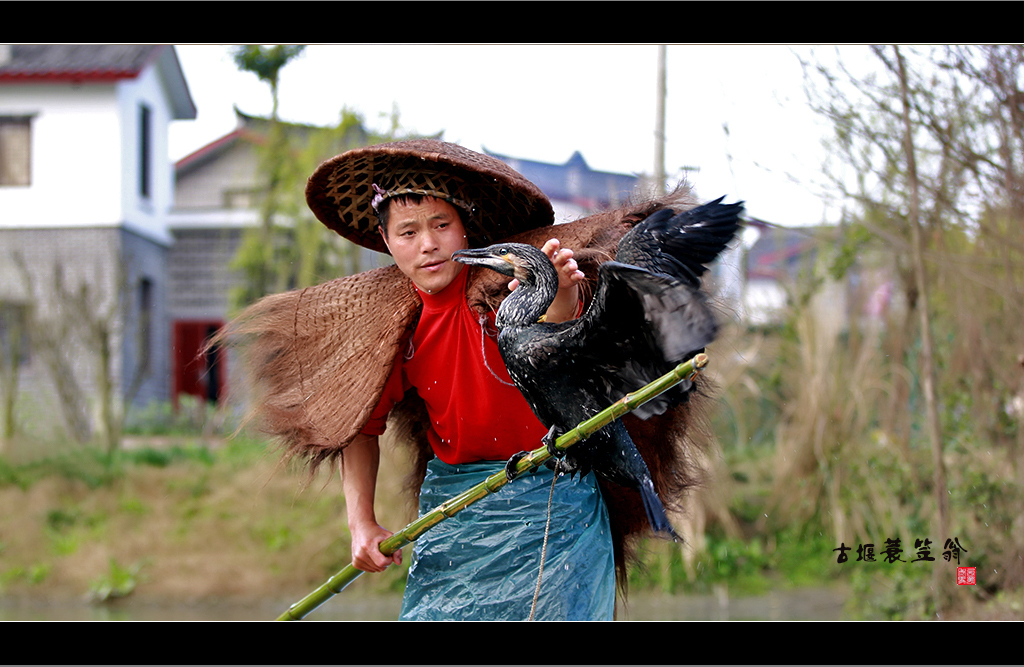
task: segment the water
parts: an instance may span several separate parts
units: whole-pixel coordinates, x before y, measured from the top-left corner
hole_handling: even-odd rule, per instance
[[[722,589],[716,595],[694,596],[664,596],[630,595],[628,604],[618,610],[617,620],[628,621],[832,621],[841,621],[845,598],[842,593],[827,589],[801,589],[754,597],[732,597]]]
[[[132,600],[131,597],[100,605],[94,605],[83,601],[69,600],[58,602],[42,600],[0,600],[0,621],[51,621],[72,622],[77,621],[202,622],[217,621],[228,622],[273,621],[287,610],[297,600],[250,603],[224,601],[216,602],[200,602],[193,604]],[[397,618],[401,605],[401,598],[396,596],[359,599],[352,597],[345,599],[343,593],[335,597],[307,616],[309,621],[391,621]]]
[[[826,589],[803,589],[776,593],[759,597],[731,597],[722,589],[717,595],[695,596],[631,595],[628,604],[619,608],[617,616],[618,621],[672,621],[841,620],[844,600],[842,593]],[[0,600],[0,621],[87,621],[192,622],[215,621],[229,622],[274,621],[295,601],[266,601],[258,603],[204,602],[193,604],[149,602],[128,598],[103,605],[93,605],[75,600],[58,603],[41,600]],[[400,596],[358,598],[342,592],[308,615],[305,621],[395,621],[402,605]]]

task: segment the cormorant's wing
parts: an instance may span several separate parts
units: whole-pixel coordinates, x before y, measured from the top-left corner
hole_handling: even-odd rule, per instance
[[[678,279],[614,261],[603,263],[599,270],[599,287],[587,311],[581,318],[560,325],[557,335],[560,354],[573,361],[573,373],[585,378],[588,391],[602,408],[669,372],[689,354],[708,345],[717,334],[717,324],[703,294]],[[641,419],[662,413],[670,404],[666,398],[651,401],[633,412]]]
[[[671,209],[663,209],[653,214],[632,228],[619,243],[616,261],[641,267],[653,272],[662,273],[685,281],[694,288],[699,287],[701,275],[707,270],[705,265],[713,261],[733,238],[740,225],[740,216],[744,210],[743,203],[721,204],[724,197],[676,215]]]
[[[661,376],[713,341],[718,329],[705,296],[699,291],[701,275],[737,233],[743,204],[724,205],[720,199],[677,215],[668,209],[656,212],[630,230],[619,243],[615,261],[602,263],[598,271],[598,287],[588,310],[581,318],[559,324],[532,325],[506,337],[502,352],[508,369],[542,422],[570,428],[578,416],[588,417]],[[662,413],[690,390],[687,380],[634,412],[641,419]]]

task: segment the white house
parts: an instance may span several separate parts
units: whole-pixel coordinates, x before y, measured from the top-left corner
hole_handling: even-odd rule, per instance
[[[129,397],[140,403],[169,397],[166,257],[171,240],[167,219],[174,199],[174,173],[168,157],[168,126],[171,120],[194,119],[196,112],[173,45],[0,45],[0,308],[6,314],[1,332],[9,339],[14,325],[32,323],[33,337],[27,358],[21,358],[20,389],[41,398],[56,398],[70,428],[97,410],[95,397],[108,377],[119,400]],[[5,364],[14,358],[5,344]]]

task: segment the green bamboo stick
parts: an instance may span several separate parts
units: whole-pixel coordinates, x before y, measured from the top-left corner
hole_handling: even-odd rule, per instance
[[[702,353],[681,364],[667,374],[638,390],[627,395],[607,408],[557,438],[555,448],[562,451],[585,439],[608,424],[656,397],[685,379],[689,379],[706,366],[709,357]],[[435,525],[503,487],[509,481],[503,471],[494,474],[475,486],[451,498],[380,543],[380,551],[388,556],[413,541]],[[350,564],[314,591],[292,606],[276,620],[281,621],[300,620],[345,588],[363,572]],[[520,459],[515,467],[518,474],[545,463],[551,456],[546,447],[541,446]]]

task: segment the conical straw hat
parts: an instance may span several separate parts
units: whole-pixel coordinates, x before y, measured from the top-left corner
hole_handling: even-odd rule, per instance
[[[486,246],[518,233],[552,224],[554,216],[550,201],[537,187],[500,160],[464,148],[456,144],[432,140],[410,140],[355,149],[329,159],[320,165],[308,180],[306,191],[307,203],[318,219],[329,228],[361,246],[386,253],[387,249],[377,229],[378,220],[371,205],[375,185],[390,196],[407,192],[431,195],[468,209],[470,213],[466,228],[470,247]]]

